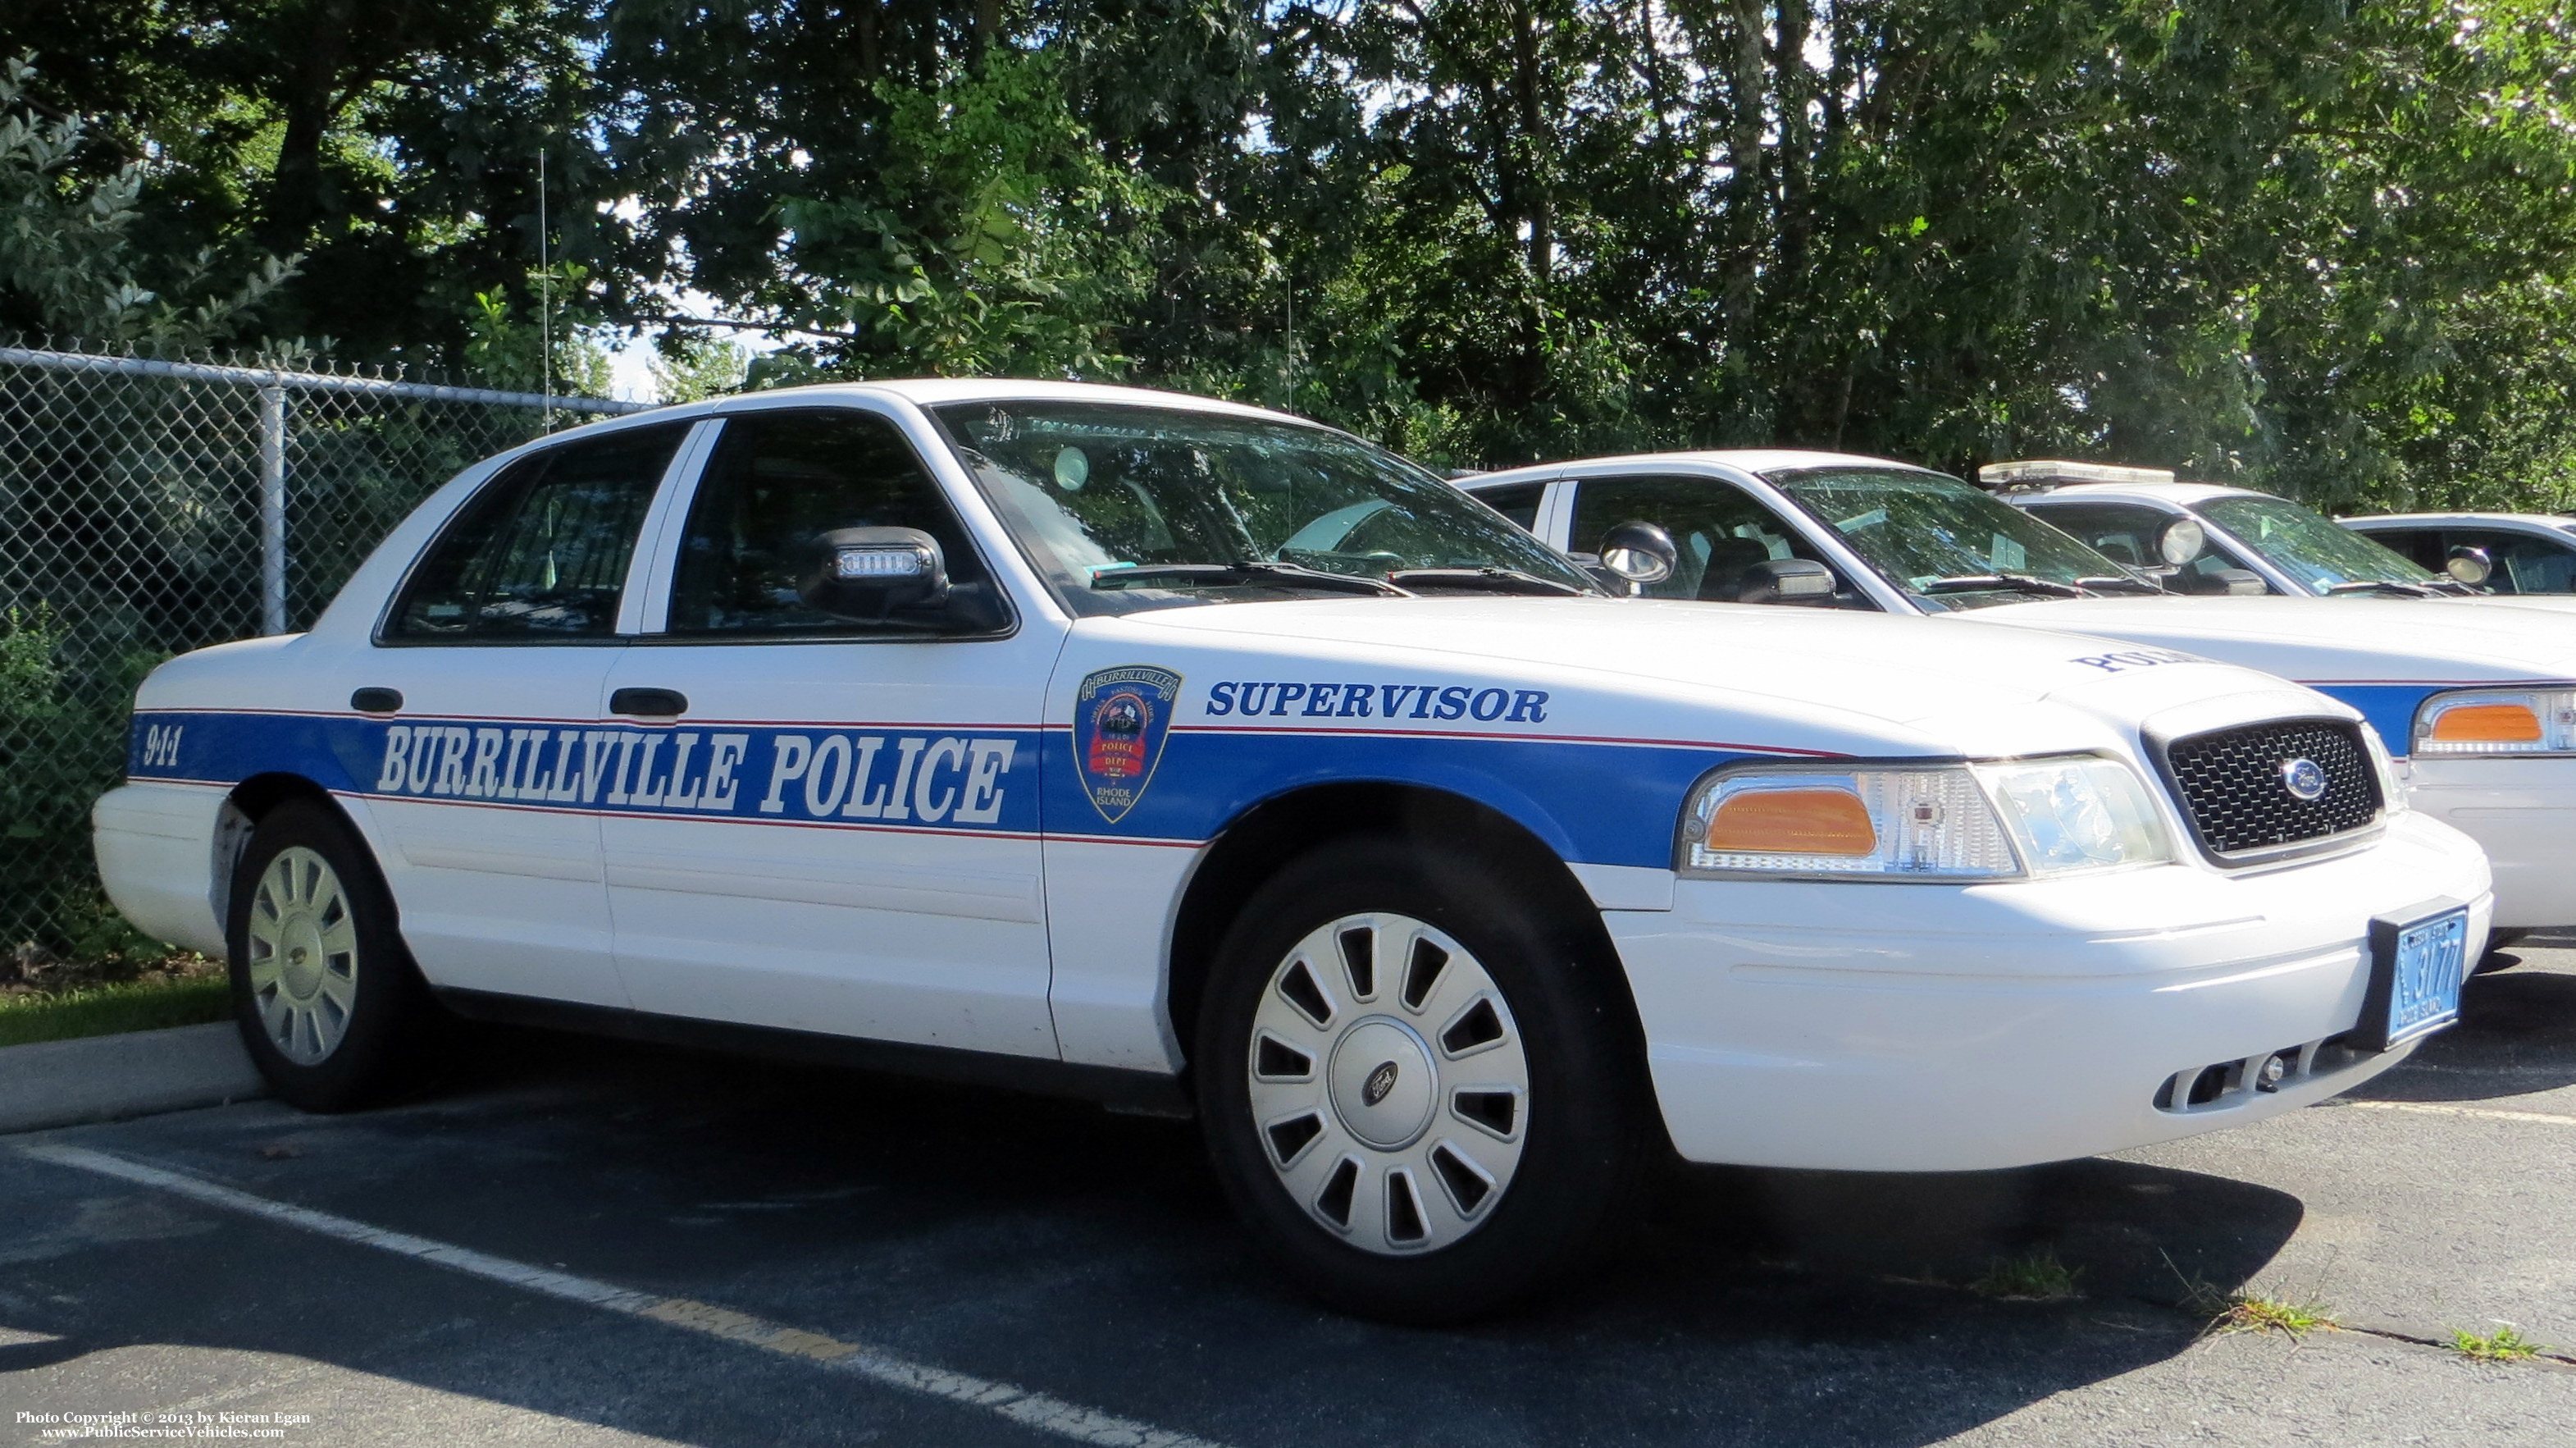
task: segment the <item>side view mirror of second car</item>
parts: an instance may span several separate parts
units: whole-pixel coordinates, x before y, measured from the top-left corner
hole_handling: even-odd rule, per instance
[[[1757,563],[1746,569],[1735,601],[1746,603],[1810,604],[1829,601],[1837,586],[1836,577],[1825,564],[1806,559],[1786,558]]]
[[[2224,568],[2206,572],[2179,571],[2166,578],[2166,585],[2177,592],[2198,595],[2261,595],[2269,591],[2261,576],[2250,570],[2238,568]]]

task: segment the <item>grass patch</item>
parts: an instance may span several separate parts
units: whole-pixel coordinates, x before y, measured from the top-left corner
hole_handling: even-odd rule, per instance
[[[2052,1249],[2043,1247],[2017,1256],[1995,1259],[1986,1274],[1969,1284],[1971,1290],[1985,1296],[2015,1301],[2055,1301],[2079,1297],[2078,1282],[2082,1269],[2065,1266]]]
[[[2545,1346],[2526,1339],[2511,1324],[2500,1324],[2493,1333],[2481,1335],[2458,1329],[2452,1331],[2452,1349],[2463,1356],[2479,1362],[2503,1363],[2527,1361],[2546,1350]]]
[[[0,993],[0,1047],[207,1023],[227,1019],[230,1013],[229,983],[222,974],[201,974],[95,985],[59,992]]]
[[[2300,1301],[2241,1291],[2230,1293],[2214,1303],[2205,1302],[2199,1307],[2212,1312],[2208,1330],[2216,1334],[2279,1332],[2297,1341],[2311,1332],[2340,1330],[2340,1324],[2325,1305],[2314,1300]]]

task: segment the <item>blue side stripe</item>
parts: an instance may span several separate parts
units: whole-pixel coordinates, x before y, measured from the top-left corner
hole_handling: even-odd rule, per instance
[[[231,783],[264,772],[296,773],[339,793],[601,814],[1189,842],[1209,840],[1254,805],[1302,787],[1340,782],[1393,782],[1444,790],[1487,805],[1526,827],[1571,862],[1668,867],[1677,817],[1688,787],[1710,768],[1763,755],[1717,747],[1387,733],[1173,729],[1143,797],[1114,823],[1083,793],[1070,731],[917,725],[626,724],[159,711],[136,715],[128,765],[129,777]]]
[[[2358,709],[2378,733],[2393,756],[2404,757],[2411,753],[2413,723],[2425,698],[2464,686],[2456,685],[2400,684],[2352,684],[2327,682],[2307,685]]]

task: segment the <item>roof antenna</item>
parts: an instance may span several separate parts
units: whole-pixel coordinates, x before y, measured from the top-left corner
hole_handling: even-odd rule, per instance
[[[537,154],[540,270],[541,371],[543,402],[543,430],[551,434],[553,424],[550,284],[551,280],[550,241],[548,229],[546,156],[542,146]]]

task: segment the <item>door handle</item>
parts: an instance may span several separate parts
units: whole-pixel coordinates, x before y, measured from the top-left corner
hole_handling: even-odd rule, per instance
[[[355,711],[372,714],[390,714],[399,712],[403,708],[404,697],[400,691],[383,687],[362,687],[355,690],[350,697],[350,706]]]
[[[613,690],[609,703],[610,713],[642,717],[676,717],[686,712],[689,706],[685,695],[675,690],[656,688],[626,687]]]

